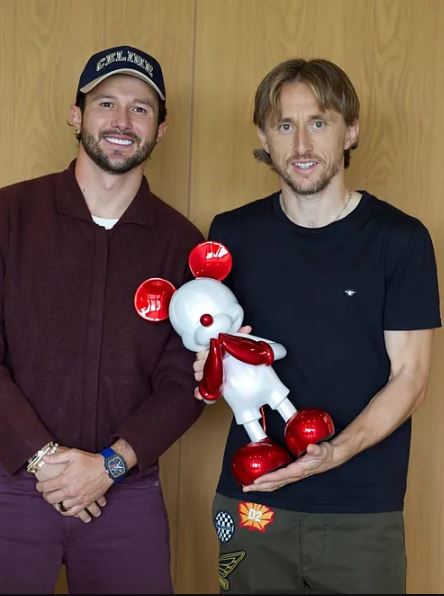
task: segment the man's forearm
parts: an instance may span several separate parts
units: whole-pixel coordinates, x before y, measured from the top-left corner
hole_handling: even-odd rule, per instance
[[[383,440],[393,432],[409,418],[425,399],[427,384],[425,380],[416,379],[403,372],[391,379],[385,387],[375,395],[363,411],[338,435],[330,442],[334,448],[334,467],[344,463],[359,453]]]
[[[123,439],[119,438],[116,442],[111,445],[111,448],[117,453],[123,457],[127,465],[128,469],[133,468],[137,463],[137,458],[136,454],[134,450],[128,442]]]

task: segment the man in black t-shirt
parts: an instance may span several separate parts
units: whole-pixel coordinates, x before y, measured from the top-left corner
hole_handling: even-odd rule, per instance
[[[348,75],[330,61],[293,59],[277,65],[261,82],[256,93],[254,118],[262,146],[254,156],[272,167],[279,177],[280,192],[214,218],[208,237],[225,244],[233,255],[233,270],[228,281],[256,335],[271,338],[287,347],[287,356],[275,364],[276,373],[290,390],[289,397],[297,409],[316,407],[330,412],[337,431],[331,441],[308,445],[306,453],[287,466],[260,477],[251,486],[237,486],[230,467],[234,452],[248,441],[244,427],[232,422],[225,450],[223,466],[214,503],[214,522],[220,545],[220,584],[225,593],[405,593],[406,565],[403,519],[412,414],[424,400],[428,381],[433,329],[441,326],[434,249],[428,232],[421,222],[364,191],[347,189],[343,175],[350,162],[350,151],[357,146],[359,123],[359,100]],[[282,444],[284,430],[281,416],[269,408],[266,413],[268,435]],[[196,380],[200,380],[205,353],[195,363]]]

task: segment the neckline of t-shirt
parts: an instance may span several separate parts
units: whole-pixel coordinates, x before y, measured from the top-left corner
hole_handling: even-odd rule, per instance
[[[103,227],[108,230],[113,228],[112,227],[118,222],[119,218],[105,218],[93,215],[92,214],[92,218],[95,223],[100,226]]]
[[[280,192],[276,192],[272,197],[273,207],[275,213],[281,221],[295,230],[302,234],[316,234],[329,233],[342,227],[348,225],[358,217],[360,216],[368,203],[369,199],[369,194],[364,190],[357,190],[357,192],[361,194],[361,198],[357,206],[347,215],[341,219],[332,222],[322,227],[311,228],[302,226],[290,220],[283,211],[280,202]]]

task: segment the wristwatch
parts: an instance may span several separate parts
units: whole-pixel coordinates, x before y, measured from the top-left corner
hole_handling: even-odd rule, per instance
[[[106,448],[99,452],[104,458],[104,465],[107,472],[109,476],[114,482],[118,482],[122,480],[128,472],[128,468],[124,458],[119,454],[115,452],[112,448]]]

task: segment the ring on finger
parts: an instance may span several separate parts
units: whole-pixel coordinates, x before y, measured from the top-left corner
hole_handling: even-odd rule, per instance
[[[67,510],[64,505],[62,500],[58,504],[60,511],[61,511],[66,514]]]

